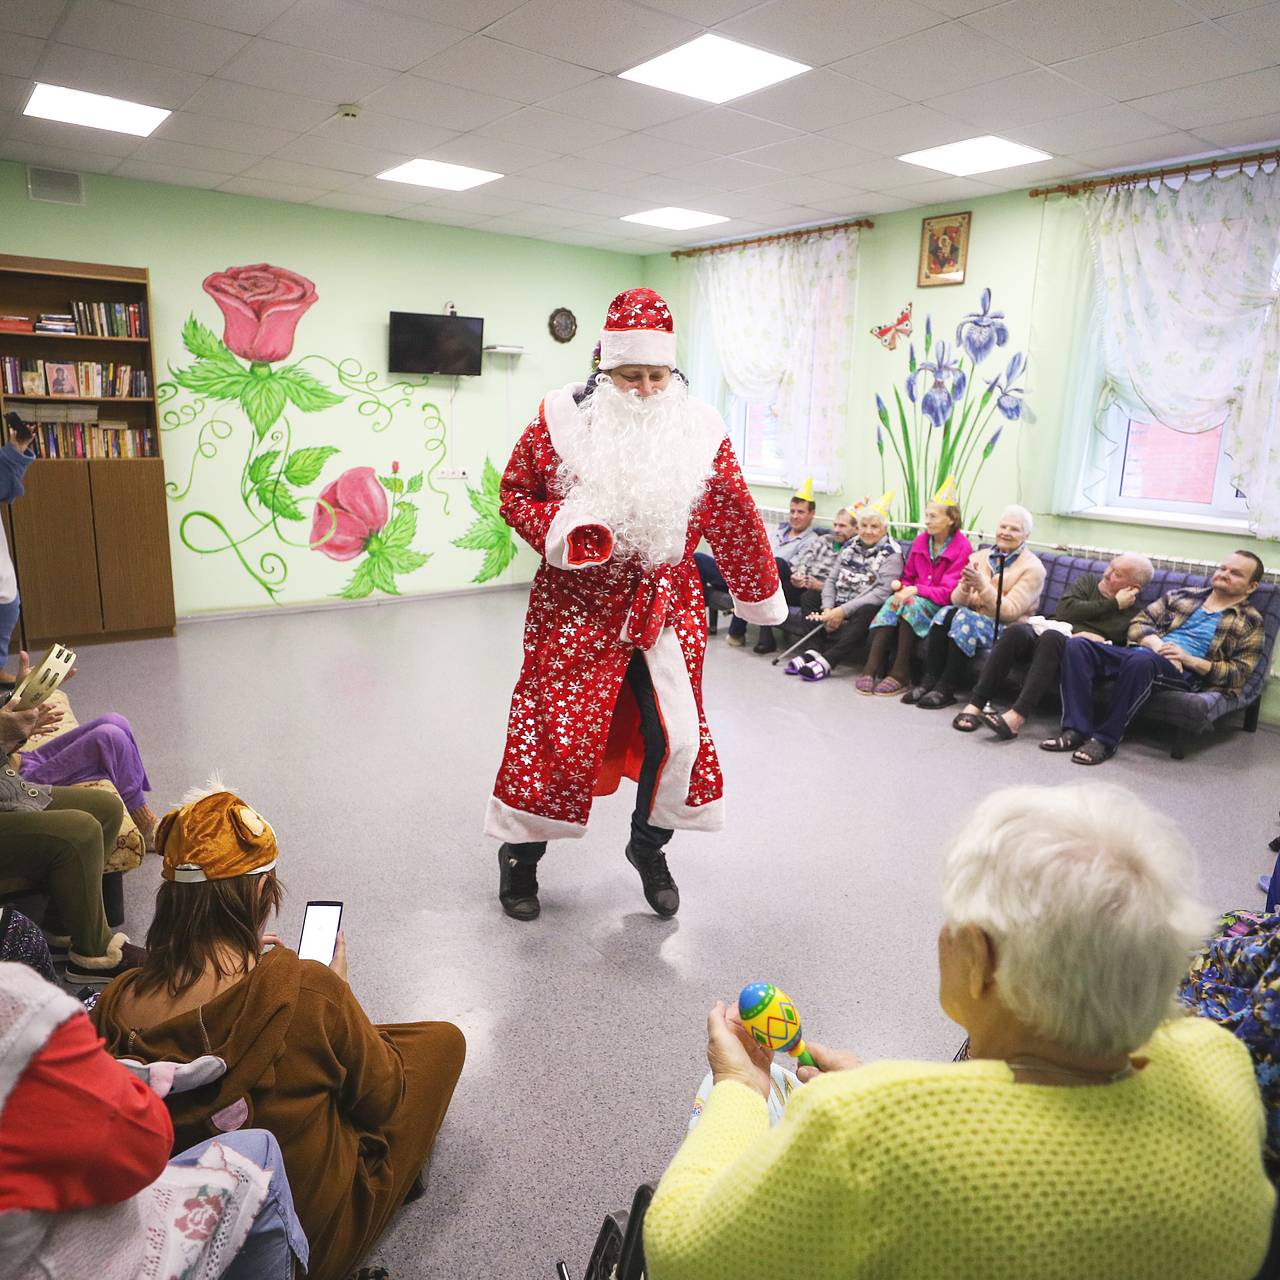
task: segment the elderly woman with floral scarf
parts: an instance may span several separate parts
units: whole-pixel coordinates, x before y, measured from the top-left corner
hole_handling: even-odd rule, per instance
[[[1032,515],[1024,506],[1012,505],[1000,517],[993,546],[974,551],[951,595],[952,607],[938,611],[933,619],[927,643],[924,680],[904,698],[925,709],[938,709],[956,703],[955,690],[965,682],[969,663],[978,650],[991,647],[995,638],[997,603],[1002,626],[1022,622],[1034,615],[1042,595],[1046,574],[1044,565],[1026,545],[1032,529]]]

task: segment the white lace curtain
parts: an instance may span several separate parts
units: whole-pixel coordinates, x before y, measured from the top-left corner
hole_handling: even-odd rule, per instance
[[[1185,432],[1204,432],[1224,424],[1224,447],[1232,462],[1231,482],[1246,495],[1252,531],[1263,537],[1280,537],[1280,275],[1280,176],[1275,171],[1183,182],[1179,188],[1141,186],[1081,197],[1093,252],[1103,385],[1099,413],[1115,402],[1131,416]]]
[[[853,313],[858,256],[857,229],[847,228],[833,233],[762,243],[700,256],[696,266],[703,323],[709,324],[720,369],[730,393],[746,402],[773,406],[778,418],[779,452],[787,475],[778,480],[799,485],[809,475],[819,491],[834,492],[842,488],[839,462],[847,414]]]

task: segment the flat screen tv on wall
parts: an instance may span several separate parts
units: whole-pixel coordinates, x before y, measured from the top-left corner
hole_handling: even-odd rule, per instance
[[[481,375],[483,336],[483,318],[452,315],[406,313],[391,311],[389,315],[389,372],[473,376]]]

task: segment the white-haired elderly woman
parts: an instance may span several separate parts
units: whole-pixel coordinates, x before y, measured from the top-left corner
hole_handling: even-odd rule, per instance
[[[913,1280],[934,1275],[956,1280],[1096,1279],[1155,1280],[1251,1280],[1267,1253],[1276,1196],[1263,1168],[1264,1115],[1247,1048],[1228,1031],[1205,1019],[1174,1015],[1174,992],[1189,955],[1210,929],[1210,916],[1190,896],[1192,854],[1174,822],[1115,785],[999,789],[969,817],[945,858],[938,948],[941,1010],[970,1034],[969,1059],[953,1063],[885,1061],[863,1066],[855,1055],[808,1042],[820,1070],[806,1069],[770,1125],[771,1059],[721,1003],[708,1016],[711,1083],[696,1121],[657,1189],[644,1226],[650,1280],[764,1280],[791,1274],[811,1280]]]
[[[1025,507],[1013,505],[1005,509],[998,522],[993,546],[973,551],[952,594],[952,606],[935,614],[926,645],[925,668],[922,682],[903,699],[928,710],[954,705],[957,692],[966,682],[971,661],[977,650],[992,647],[998,594],[1001,626],[1019,623],[1036,614],[1047,574],[1042,562],[1026,545],[1032,530],[1032,515]]]

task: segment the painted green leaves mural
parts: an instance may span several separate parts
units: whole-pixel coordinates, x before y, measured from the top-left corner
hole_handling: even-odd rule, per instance
[[[193,362],[175,369],[158,388],[162,431],[196,428],[196,440],[187,481],[165,484],[170,500],[184,502],[193,487],[197,466],[239,435],[246,441],[239,483],[239,507],[227,512],[191,510],[180,519],[178,533],[183,545],[200,556],[231,554],[271,600],[277,602],[288,578],[290,551],[315,551],[334,561],[357,561],[350,579],[333,594],[353,600],[378,592],[399,596],[398,577],[422,569],[430,557],[411,546],[418,533],[418,507],[407,498],[426,489],[440,498],[448,515],[448,495],[433,484],[433,474],[444,458],[446,429],[438,406],[424,398],[427,381],[384,381],[350,357],[337,361],[311,353],[289,363],[299,322],[319,297],[311,280],[286,269],[263,263],[211,273],[202,284],[222,313],[225,328],[221,339],[192,313],[182,328],[181,341]],[[333,443],[295,443],[295,425],[353,400],[359,423],[384,432],[399,413],[420,413],[429,466],[406,481],[394,462],[391,476],[378,477],[371,465],[349,466],[317,493],[310,491],[344,449]],[[303,366],[309,362],[323,366],[340,391]],[[310,536],[301,533],[310,515]]]
[[[485,552],[480,569],[472,581],[478,584],[489,581],[499,576],[515,558],[516,546],[512,531],[499,513],[500,500],[499,493],[501,475],[486,456],[480,489],[467,488],[468,498],[477,517],[464,535],[454,540],[453,545],[461,548]]]

